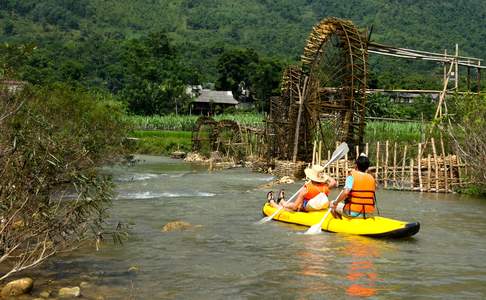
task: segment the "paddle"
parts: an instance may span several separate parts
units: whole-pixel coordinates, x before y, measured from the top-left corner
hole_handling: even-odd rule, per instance
[[[333,153],[330,159],[323,167],[324,168],[325,168],[332,163],[337,160],[343,157],[349,150],[348,145],[344,142],[343,141]],[[271,215],[263,218],[261,220],[257,222],[259,224],[263,224],[273,219],[283,208],[283,206],[282,206]],[[303,187],[301,187],[289,200],[290,203],[294,197],[301,191]],[[315,150],[315,145],[314,148]]]
[[[318,234],[322,232],[321,228],[323,223],[327,217],[329,213],[330,213],[332,208],[331,209],[332,202],[328,204],[330,206],[328,210],[319,223],[312,225],[304,234],[308,235],[313,234]],[[337,195],[335,202],[339,198],[343,191],[343,189],[338,196]]]

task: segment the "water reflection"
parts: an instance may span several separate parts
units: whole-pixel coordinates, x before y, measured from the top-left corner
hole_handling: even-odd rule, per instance
[[[378,273],[374,264],[375,259],[380,256],[380,252],[375,241],[369,238],[355,237],[345,239],[348,242],[343,251],[342,255],[349,255],[351,262],[346,266],[347,272],[346,277],[348,281],[347,283],[346,294],[351,296],[368,297],[375,296],[377,293],[376,283],[378,279]]]
[[[311,295],[341,294],[345,294],[349,296],[365,298],[377,296],[379,292],[378,284],[382,281],[378,272],[379,268],[375,264],[384,252],[391,250],[390,245],[370,238],[356,236],[336,235],[328,233],[311,237],[307,237],[301,240],[302,246],[296,256],[299,266],[297,274],[302,277],[300,281],[301,289],[297,294],[297,298],[304,299]]]

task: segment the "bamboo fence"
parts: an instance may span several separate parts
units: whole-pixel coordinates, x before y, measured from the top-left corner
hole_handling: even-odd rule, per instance
[[[454,188],[462,186],[466,183],[463,175],[467,173],[467,166],[457,154],[451,153],[446,154],[442,141],[440,144],[441,153],[437,153],[436,141],[432,138],[427,144],[421,143],[414,145],[401,145],[395,142],[391,144],[389,141],[372,143],[373,145],[367,143],[363,149],[356,148],[349,151],[355,151],[356,154],[363,152],[367,154],[370,159],[371,165],[368,171],[375,179],[377,183],[385,189],[445,193],[453,192]],[[337,180],[340,185],[344,184],[344,180],[354,167],[354,162],[345,158],[330,164],[324,171]],[[328,151],[328,159],[330,156],[330,151]],[[326,160],[321,161],[324,164]]]

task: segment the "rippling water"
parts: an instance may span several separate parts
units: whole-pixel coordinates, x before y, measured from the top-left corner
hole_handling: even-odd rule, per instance
[[[421,231],[413,238],[402,240],[383,240],[340,234],[325,233],[315,236],[298,235],[306,228],[277,222],[254,225],[262,217],[261,209],[266,191],[256,187],[272,179],[267,175],[253,173],[245,169],[235,169],[213,172],[175,160],[143,156],[141,164],[131,167],[109,169],[117,184],[118,195],[112,210],[113,219],[133,223],[131,238],[121,247],[107,245],[98,252],[85,252],[67,255],[64,260],[46,263],[40,271],[45,277],[72,284],[85,279],[93,285],[84,294],[86,298],[102,295],[107,299],[341,299],[367,298],[378,299],[486,299],[486,200],[466,196],[382,191],[378,193],[378,204],[384,216],[410,221],[421,221]],[[179,232],[160,232],[167,222],[181,220],[198,226],[190,230]],[[296,184],[284,187],[291,193],[300,187]]]

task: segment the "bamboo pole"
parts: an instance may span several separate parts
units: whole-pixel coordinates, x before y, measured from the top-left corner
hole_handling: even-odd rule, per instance
[[[440,136],[440,140],[442,156],[442,160],[444,169],[444,188],[446,193],[448,193],[449,189],[448,188],[448,176],[446,160],[444,143],[443,141],[442,134],[441,132]]]
[[[413,158],[411,158],[410,163],[410,178],[411,190],[414,190],[414,163]]]
[[[335,167],[336,173],[336,178],[335,176],[337,184],[339,186],[340,175],[339,172],[339,161],[341,160],[337,160],[335,164],[336,168]]]
[[[328,164],[327,167],[327,174],[331,175],[330,174],[331,166]],[[328,150],[328,157],[327,161],[330,161],[331,155],[330,150]]]
[[[315,140],[313,144],[312,159],[312,165],[310,166],[314,166],[315,164],[315,158],[316,146],[316,142]]]
[[[461,160],[459,156],[459,155],[456,154],[457,159],[456,163],[457,163],[458,174],[459,178],[458,177],[459,185],[462,186],[462,177],[461,164]]]
[[[435,192],[439,193],[439,174],[437,156],[435,142],[434,138],[431,138],[431,142],[432,146],[434,159],[435,171]]]
[[[397,184],[396,178],[397,160],[397,142],[395,142],[394,145],[393,162],[393,188],[396,188]]]
[[[449,160],[449,169],[450,173],[451,187],[455,182],[455,180],[453,172],[453,156],[451,155],[448,156]],[[452,192],[452,187],[451,190]]]
[[[319,141],[319,145],[318,156],[318,164],[321,165],[321,161],[322,157],[321,155],[322,151],[322,141]]]
[[[431,186],[431,156],[432,155],[428,154],[427,159],[427,191],[430,192]]]
[[[419,189],[422,193],[423,189],[422,174],[421,169],[421,165],[422,147],[422,143],[418,143],[418,152],[417,156],[418,172],[419,185]]]
[[[389,152],[388,145],[389,147],[389,142],[390,141],[386,140],[385,145],[385,153],[384,170],[384,188],[386,189],[388,186],[388,166]]]
[[[404,187],[405,177],[405,167],[406,161],[407,149],[407,145],[405,145],[403,155],[402,165],[401,176],[401,189],[405,188]]]
[[[299,133],[300,129],[301,117],[303,109],[304,99],[304,93],[306,92],[306,88],[308,77],[306,76],[304,80],[303,91],[300,90],[300,86],[298,86],[299,106],[295,130],[294,137],[293,161],[295,164],[297,157],[299,139]]]
[[[376,162],[375,177],[375,181],[378,182],[379,170],[379,149],[380,143],[378,140],[376,148]]]
[[[345,179],[348,175],[348,155],[346,152],[345,157],[345,164],[344,177]]]

